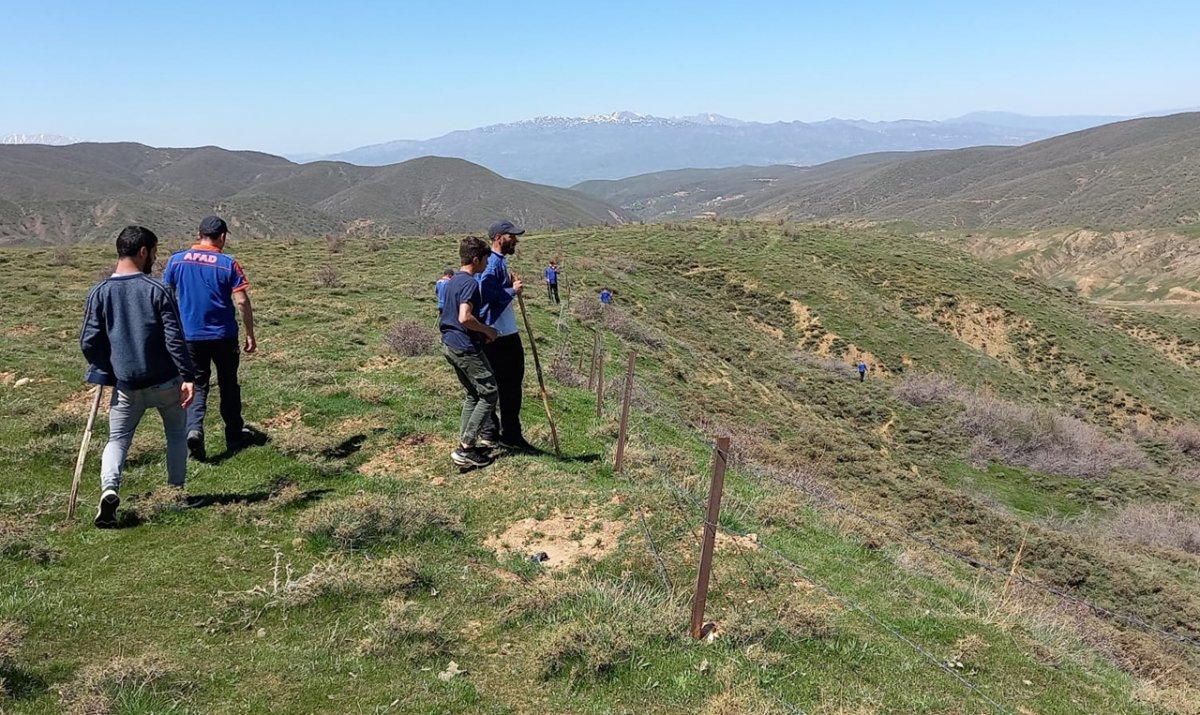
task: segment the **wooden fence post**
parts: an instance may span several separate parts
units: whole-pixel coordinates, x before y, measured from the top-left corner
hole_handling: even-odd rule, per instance
[[[708,500],[700,565],[691,619],[691,634],[694,639],[700,639],[702,635],[705,605],[711,573],[712,560],[721,499],[723,492],[723,484],[730,441],[729,437],[719,437],[714,451],[713,468]]]
[[[620,421],[619,436],[615,460],[615,470],[617,474],[623,474],[623,465],[627,434],[628,421],[635,367],[636,351],[631,350],[629,354],[622,409]]]

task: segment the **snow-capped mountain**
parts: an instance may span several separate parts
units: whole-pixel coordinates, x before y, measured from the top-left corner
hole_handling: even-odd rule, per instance
[[[0,145],[38,144],[42,145],[61,146],[78,143],[82,140],[54,134],[39,133],[35,134],[12,133],[0,137]]]
[[[783,164],[809,165],[872,152],[959,148],[980,145],[1019,145],[1061,133],[1039,126],[1009,126],[964,118],[944,121],[874,121],[833,119],[817,122],[749,122],[709,113],[680,117],[660,117],[625,111],[581,117],[548,116],[454,132],[428,140],[400,140],[358,148],[322,158],[364,165],[391,164],[426,155],[462,158],[483,165],[507,177],[567,187],[588,179],[619,178],[671,169]]]

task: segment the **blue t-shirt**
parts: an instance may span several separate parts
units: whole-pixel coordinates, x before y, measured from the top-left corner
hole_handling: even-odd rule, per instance
[[[232,293],[248,289],[249,285],[239,264],[234,258],[210,246],[196,245],[189,249],[175,253],[170,258],[163,273],[163,283],[173,290],[178,302],[185,337],[188,342],[236,338],[239,334]]]
[[[437,305],[439,309],[442,309],[445,303],[446,287],[450,279],[446,278],[442,278],[437,281],[435,285],[435,290],[437,298]]]
[[[557,284],[557,276],[558,272],[556,268],[550,266],[545,269],[544,273],[546,281],[551,284]]]
[[[600,299],[603,304],[610,304],[612,301],[612,293],[607,290],[602,290],[600,294]]]
[[[476,276],[481,286],[484,303],[481,312],[483,322],[496,329],[500,337],[518,333],[518,329],[515,310],[515,294],[512,277],[508,270],[505,256],[494,251],[489,256],[488,263],[483,272]]]
[[[439,324],[443,344],[457,351],[467,353],[479,353],[484,343],[484,334],[466,329],[458,319],[459,305],[468,302],[471,306],[471,314],[479,318],[483,300],[480,285],[472,274],[460,271],[447,282],[444,290],[445,300],[441,310]]]

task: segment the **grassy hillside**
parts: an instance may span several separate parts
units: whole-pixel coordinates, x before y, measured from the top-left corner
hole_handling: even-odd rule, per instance
[[[988,147],[894,155],[870,155],[804,169],[770,167],[751,172],[745,168],[691,172],[664,172],[611,182],[587,182],[576,187],[598,197],[613,199],[646,220],[688,218],[709,210],[723,216],[798,220],[863,218],[910,221],[923,226],[943,228],[1088,226],[1095,228],[1170,227],[1200,223],[1200,175],[1191,159],[1200,148],[1200,112],[1120,122],[1012,148]]]
[[[162,438],[151,416],[138,434],[126,488],[127,528],[97,532],[86,522],[97,494],[98,444],[91,449],[79,522],[64,524],[65,495],[87,404],[75,343],[81,300],[108,252],[79,246],[66,267],[49,250],[0,250],[0,261],[23,279],[0,317],[0,454],[9,466],[0,505],[0,658],[6,712],[415,712],[1194,713],[1200,684],[1200,412],[1195,369],[1181,369],[1161,340],[1194,351],[1199,324],[1131,314],[1127,322],[1078,297],[931,241],[888,233],[755,224],[573,230],[528,237],[513,266],[534,276],[551,256],[563,262],[572,306],[553,310],[535,289],[527,298],[566,456],[504,457],[488,469],[460,474],[447,461],[460,398],[455,381],[438,355],[397,356],[386,343],[420,343],[419,327],[433,322],[432,282],[455,248],[452,237],[348,243],[331,256],[324,241],[256,242],[235,250],[253,281],[262,353],[243,362],[248,416],[271,442],[226,456],[218,436],[207,445],[214,463],[189,465],[189,490],[200,506],[178,510],[162,493]],[[708,615],[717,635],[698,644],[685,637],[713,436],[734,440]],[[638,350],[627,471],[616,476],[612,464],[624,355]],[[603,329],[610,391],[600,419],[585,383],[593,328]],[[524,416],[534,442],[550,444],[530,372]],[[602,313],[594,295],[605,284],[616,291],[616,305]],[[872,368],[861,385],[848,366],[861,356]],[[1044,587],[1120,614],[1104,615]]]
[[[479,230],[504,215],[535,229],[624,222],[629,216],[600,201],[568,190],[509,180],[463,160],[427,157],[385,167],[361,167],[329,161],[298,165],[282,158],[254,152],[235,152],[213,147],[189,149],[159,149],[136,144],[81,144],[60,147],[30,145],[0,146],[0,243],[35,242],[69,242],[101,239],[131,222],[147,225],[165,235],[190,235],[201,216],[220,211],[241,234],[252,237],[306,236],[341,231],[419,234],[449,230]]]

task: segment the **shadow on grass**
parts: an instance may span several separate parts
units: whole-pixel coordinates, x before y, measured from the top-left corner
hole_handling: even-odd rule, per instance
[[[238,503],[250,504],[264,502],[272,497],[273,493],[269,491],[258,491],[247,493],[219,493],[194,495],[188,498],[188,508],[195,509]],[[334,491],[331,487],[306,491],[297,499],[290,502],[288,506],[299,505],[307,505]]]
[[[356,434],[344,440],[337,445],[321,452],[321,456],[330,459],[344,459],[354,454],[360,450],[368,437],[364,434]]]
[[[250,447],[266,445],[270,440],[269,436],[265,432],[253,427],[247,426],[246,429],[250,434],[246,439],[231,444],[227,444],[226,450],[204,461],[209,464],[218,465],[235,456],[240,452]]]
[[[44,694],[49,686],[48,682],[41,677],[20,668],[0,668],[0,679],[4,682],[5,692],[0,699],[19,700],[26,699]]]

